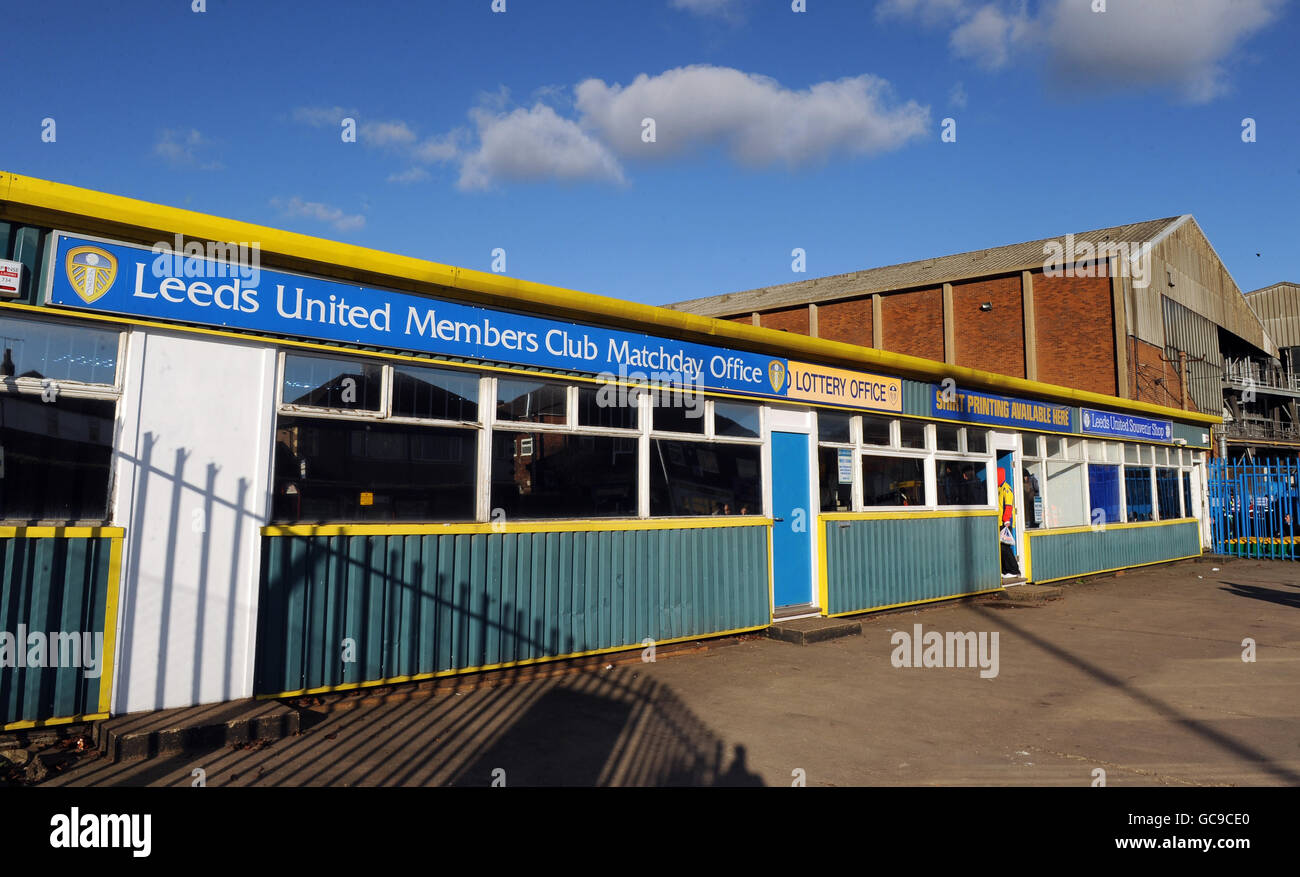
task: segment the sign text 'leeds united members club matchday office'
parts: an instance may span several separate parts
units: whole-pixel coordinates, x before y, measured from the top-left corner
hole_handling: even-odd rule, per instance
[[[19,276],[0,303],[4,356],[0,388],[0,630],[85,631],[103,666],[20,666],[0,653],[0,723],[11,728],[247,697],[340,690],[745,631],[797,614],[842,615],[996,590],[1012,579],[1040,582],[1197,555],[1203,547],[1205,453],[1217,418],[475,272],[9,174],[0,174],[0,267]]]

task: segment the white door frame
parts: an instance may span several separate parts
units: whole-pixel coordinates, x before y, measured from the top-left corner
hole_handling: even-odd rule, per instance
[[[998,452],[1005,450],[1013,452],[1014,470],[1008,474],[1013,488],[1015,509],[1014,518],[1014,525],[1016,536],[1016,556],[1021,575],[1025,576],[1025,543],[1028,538],[1024,526],[1024,507],[1022,471],[1024,463],[1021,434],[1016,432],[1001,432],[995,431],[992,435],[991,447],[994,451],[991,472],[995,505],[999,512],[998,522],[1000,527],[1000,505],[997,500],[996,470]],[[999,570],[1001,565],[999,557]]]

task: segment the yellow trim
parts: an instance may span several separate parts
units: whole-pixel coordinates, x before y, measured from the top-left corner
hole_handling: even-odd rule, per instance
[[[526,666],[595,655],[637,650],[643,647],[640,643],[631,644],[524,660],[388,678],[362,682],[287,691],[274,694],[257,694],[254,699],[265,700],[353,690],[460,675],[477,672]],[[762,625],[654,641],[657,646],[689,641],[737,635],[767,629],[771,622]]]
[[[108,712],[101,712],[65,717],[60,717],[41,720],[31,720],[21,721],[0,725],[0,731],[8,731],[30,729],[58,725],[103,720],[109,717]]]
[[[998,513],[996,509],[976,509],[974,510],[952,510],[948,511],[926,510],[911,512],[845,512],[823,513],[818,516],[827,521],[849,520],[928,519],[955,517],[996,516]]]
[[[766,535],[766,539],[769,589],[769,622],[773,621],[775,616],[775,594],[774,571],[774,541],[772,528],[769,528]]]
[[[1000,586],[995,588],[919,600],[862,609],[853,610],[832,614],[827,617],[841,617],[851,615],[865,614],[910,606],[943,601],[978,595],[1005,591],[1004,587]]]
[[[772,527],[772,519],[752,516],[717,519],[713,516],[697,518],[617,519],[549,521],[529,521],[490,523],[371,524],[367,523],[268,525],[261,528],[262,536],[359,536],[382,535],[437,535],[611,531],[721,528],[728,527]]]
[[[59,526],[0,526],[0,538],[95,538],[104,537],[119,539],[124,536],[124,528],[105,526]]]
[[[818,519],[818,541],[819,555],[818,588],[819,604],[824,616],[828,614],[829,600],[828,567],[826,527],[826,521]],[[824,514],[819,518],[825,518]]]
[[[1074,579],[1123,570],[1184,560],[1202,556],[1203,550],[1196,554],[1116,567],[1078,573],[1034,582],[1034,584],[1042,584],[1069,579]]]
[[[1033,582],[1032,575],[1032,562],[1031,543],[1028,537],[1024,539],[1024,577],[1026,582]],[[1028,529],[1024,532],[1028,535]]]
[[[1053,529],[1042,529],[1026,532],[1030,538],[1044,536],[1074,534],[1092,531],[1097,532],[1114,529],[1167,526],[1190,523],[1199,520],[1191,517],[1157,521],[1106,524],[1097,526],[1086,525],[1076,527]]]
[[[107,716],[111,709],[119,589],[123,539],[119,536],[110,539],[110,550],[104,626],[103,655],[103,665],[99,683],[99,712]]]
[[[333,277],[355,281],[375,276],[400,289],[438,293],[442,289],[460,290],[514,309],[525,303],[535,311],[690,336],[690,340],[733,342],[791,358],[808,359],[932,381],[951,378],[962,386],[1005,390],[1009,394],[1150,413],[1196,423],[1222,424],[1221,417],[1047,384],[845,343],[747,325],[478,271],[474,271],[137,200],[0,171],[0,217],[94,234],[114,234],[140,242],[156,241],[159,234],[176,234],[200,240],[257,242],[263,253],[314,264],[307,267]]]

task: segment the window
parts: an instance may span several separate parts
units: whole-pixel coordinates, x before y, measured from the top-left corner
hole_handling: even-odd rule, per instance
[[[862,442],[866,445],[889,446],[891,442],[891,421],[886,418],[870,415],[863,415],[861,419],[862,429]]]
[[[0,316],[0,379],[0,520],[15,522],[104,522],[110,518],[111,463],[118,395],[117,372],[120,333],[97,328],[38,320]],[[57,392],[50,399],[44,387],[51,380]]]
[[[1184,516],[1189,517],[1195,517],[1196,513],[1192,503],[1191,480],[1191,475],[1190,471],[1183,470],[1181,474],[1182,479],[1183,501]]]
[[[936,451],[960,451],[960,438],[961,428],[944,424],[936,424],[935,428],[936,440]]]
[[[286,357],[282,387],[282,403],[289,406],[367,412],[379,412],[382,404],[382,366],[332,358],[296,355]]]
[[[1095,525],[1099,524],[1118,523],[1122,520],[1120,510],[1119,465],[1101,465],[1089,463],[1088,468],[1089,493],[1091,501],[1090,522]]]
[[[562,425],[567,423],[567,389],[565,385],[536,381],[499,378],[497,382],[497,400],[496,417],[498,421],[545,423]]]
[[[463,521],[475,519],[478,472],[479,377],[475,373],[407,365],[387,365],[338,358],[284,354],[281,409],[277,418],[272,515],[280,521]],[[389,386],[391,399],[384,401]]]
[[[393,416],[474,423],[478,421],[479,377],[474,374],[398,365],[393,367]]]
[[[1044,462],[1026,459],[1022,465],[1022,493],[1024,505],[1024,520],[1026,529],[1040,529],[1046,525],[1045,507],[1042,488],[1044,481]]]
[[[924,422],[909,420],[901,420],[899,424],[900,428],[900,446],[904,448],[917,448],[922,449],[926,448],[925,426]]]
[[[988,501],[987,466],[981,461],[962,458],[951,459],[945,458],[935,458],[936,476],[936,501],[938,506],[986,506]]]
[[[1171,520],[1181,517],[1179,491],[1179,474],[1177,470],[1169,468],[1156,468],[1156,493],[1160,520]]]
[[[717,401],[714,405],[715,434],[719,436],[760,438],[760,406],[752,404]]]
[[[278,520],[309,521],[386,520],[401,521],[436,520],[458,521],[473,520],[476,473],[476,433],[470,430],[351,420],[280,415],[277,425],[275,515]]]
[[[863,454],[861,468],[863,487],[863,504],[868,506],[924,505],[924,460],[918,457],[900,457]]]
[[[1046,463],[1047,479],[1047,497],[1046,520],[1048,527],[1072,527],[1086,525],[1090,518],[1085,503],[1085,463],[1063,460],[1050,460]]]
[[[637,438],[578,434],[553,431],[525,433],[498,429],[493,432],[491,446],[491,506],[504,512],[507,519],[574,518],[633,516],[637,515]]]
[[[847,444],[852,442],[851,426],[854,416],[837,412],[818,410],[817,415],[819,442],[828,443],[840,443]],[[885,440],[888,441],[888,421],[885,421]]]
[[[965,428],[966,440],[966,448],[969,453],[980,454],[986,454],[988,451],[988,434],[986,430],[978,429],[969,427]]]
[[[818,449],[820,501],[820,509],[824,512],[843,512],[852,511],[852,463],[854,452],[852,448],[845,448],[822,446]],[[848,463],[847,471],[843,471],[841,464],[842,455],[847,455]]]
[[[1152,503],[1151,468],[1146,467],[1124,466],[1125,486],[1125,497],[1128,515],[1127,520],[1131,522],[1154,521],[1154,511]]]
[[[731,514],[760,514],[762,508],[761,485],[761,445],[683,440],[655,439],[651,442],[650,478],[650,514],[656,516]]]
[[[639,426],[638,400],[640,393],[636,388],[620,387],[609,384],[600,388],[580,387],[578,391],[578,425],[598,428],[636,430]]]
[[[706,399],[702,396],[694,393],[672,393],[666,392],[656,394],[653,399],[652,429],[656,431],[667,432],[705,434],[705,428]]]

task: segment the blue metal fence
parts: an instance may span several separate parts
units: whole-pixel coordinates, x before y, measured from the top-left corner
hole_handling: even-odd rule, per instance
[[[1245,462],[1211,459],[1208,471],[1208,488],[1214,551],[1240,557],[1300,560],[1300,528],[1295,520],[1300,513],[1300,462],[1294,459],[1260,460]]]

